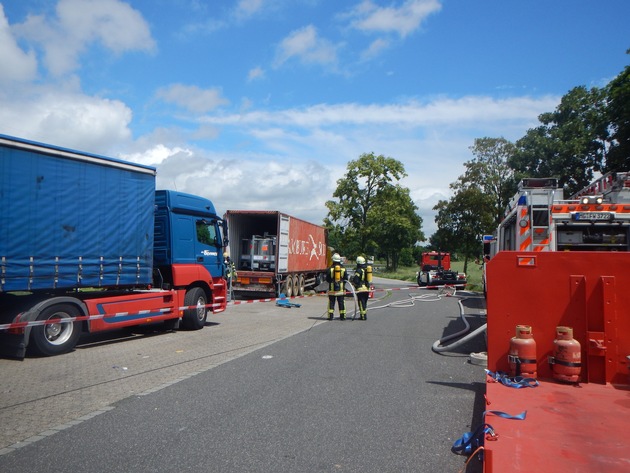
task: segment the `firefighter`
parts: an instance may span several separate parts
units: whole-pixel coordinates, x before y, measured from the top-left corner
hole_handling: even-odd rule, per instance
[[[340,255],[336,252],[332,257],[332,264],[328,269],[326,279],[329,285],[328,296],[329,301],[328,308],[328,320],[332,320],[334,314],[335,302],[336,300],[339,310],[340,320],[345,320],[346,311],[345,306],[345,283],[348,279],[346,270],[342,263]]]
[[[359,256],[356,261],[357,266],[356,267],[354,276],[352,281],[355,287],[361,321],[367,319],[367,306],[371,282],[372,270],[371,266],[367,265],[365,257]]]
[[[225,276],[227,281],[228,291],[228,299],[229,301],[233,300],[233,282],[236,280],[237,276],[235,265],[226,251],[223,255],[224,256],[225,268]]]

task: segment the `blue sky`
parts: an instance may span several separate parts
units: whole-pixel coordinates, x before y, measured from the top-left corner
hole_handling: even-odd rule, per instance
[[[427,237],[435,231],[433,205],[450,196],[448,185],[464,172],[463,163],[473,158],[469,148],[477,137],[503,137],[515,141],[537,123],[538,114],[553,111],[562,96],[575,86],[602,87],[628,65],[630,2],[626,0],[239,0],[0,0],[0,133],[153,165],[158,168],[158,186],[201,195],[212,199],[218,209],[276,209],[319,224],[326,215],[325,200],[329,200],[349,161],[371,151],[402,161],[409,176],[403,180],[419,210]]]

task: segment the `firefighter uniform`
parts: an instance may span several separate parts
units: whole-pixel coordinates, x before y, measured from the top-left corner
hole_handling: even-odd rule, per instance
[[[329,285],[328,294],[329,303],[328,306],[328,320],[332,320],[336,301],[339,309],[340,320],[345,320],[346,311],[345,306],[345,283],[348,279],[346,270],[341,262],[341,258],[339,254],[335,253],[332,258],[333,262],[326,275],[326,279]]]
[[[233,300],[233,294],[232,290],[233,286],[233,282],[235,282],[237,277],[236,268],[233,262],[227,253],[224,253],[225,271],[225,277],[227,282],[228,294],[228,299],[229,301]]]
[[[372,276],[372,267],[367,265],[365,258],[361,256],[359,256],[356,261],[357,265],[352,281],[355,287],[356,291],[357,300],[359,308],[360,320],[367,320],[367,304],[368,302]]]

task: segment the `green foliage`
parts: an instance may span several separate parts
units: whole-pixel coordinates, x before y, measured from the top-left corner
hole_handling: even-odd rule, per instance
[[[492,213],[492,218],[495,227],[501,221],[505,207],[516,191],[518,181],[513,170],[508,163],[513,157],[516,151],[515,145],[504,138],[493,138],[485,137],[474,140],[474,144],[470,149],[475,157],[471,161],[464,163],[466,170],[464,175],[460,177],[458,182],[452,184],[452,188],[456,190],[476,187],[489,197],[489,207],[484,207],[483,211],[488,211]]]
[[[595,87],[589,90],[582,86],[574,88],[564,96],[555,111],[539,115],[540,126],[529,130],[524,137],[517,141],[517,152],[509,164],[520,174],[529,177],[557,177],[561,185],[565,187],[568,194],[572,194],[585,186],[593,180],[593,174],[604,167],[607,153],[610,146],[609,126],[606,108],[606,91]]]
[[[404,266],[413,266],[416,261],[414,257],[413,250],[412,248],[404,248],[400,250],[399,265]]]
[[[430,240],[431,246],[437,250],[464,254],[464,268],[469,258],[479,255],[481,250],[481,236],[492,231],[499,222],[506,204],[513,193],[514,183],[514,172],[508,165],[508,161],[513,154],[515,149],[513,144],[502,138],[484,138],[476,140],[471,150],[476,158],[465,163],[466,171],[459,179],[450,186],[455,192],[451,200],[441,200],[433,209],[437,211],[436,220],[439,228]]]
[[[409,190],[396,185],[384,189],[378,197],[374,206],[369,213],[368,223],[371,230],[372,241],[377,242],[378,252],[385,255],[389,266],[396,268],[399,263],[400,254],[403,249],[409,249],[420,239],[425,238],[421,231],[422,219],[416,212],[417,208],[409,196]]]
[[[361,155],[359,159],[348,163],[346,175],[337,181],[337,187],[333,195],[334,199],[325,203],[329,211],[325,224],[329,231],[329,240],[332,247],[346,255],[369,254],[384,255],[388,265],[397,266],[401,250],[406,247],[410,248],[419,240],[425,238],[421,231],[422,219],[416,214],[417,208],[410,197],[409,190],[396,183],[407,175],[402,164],[395,159],[369,153]]]
[[[438,211],[436,219],[439,229],[437,234],[442,244],[438,249],[454,253],[458,252],[464,255],[464,264],[465,268],[468,259],[480,254],[481,246],[481,236],[488,231],[493,222],[493,216],[486,210],[492,207],[492,198],[477,187],[462,188],[448,201],[441,201],[433,208]]]
[[[630,169],[630,66],[627,66],[616,78],[611,81],[607,87],[608,101],[607,112],[611,130],[611,138],[613,145],[610,149],[604,171],[621,171]]]

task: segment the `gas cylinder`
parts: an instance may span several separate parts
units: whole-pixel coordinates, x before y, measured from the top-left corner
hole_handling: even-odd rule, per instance
[[[368,283],[371,283],[372,281],[372,271],[373,273],[372,266],[370,265],[368,265],[366,269],[367,276],[366,277]]]
[[[341,279],[341,269],[340,265],[335,265],[334,268],[334,281],[337,283],[339,283]]]
[[[559,326],[556,329],[556,338],[553,343],[554,345],[553,357],[551,359],[552,370],[554,379],[565,382],[576,383],[580,381],[581,367],[581,347],[579,342],[573,338],[573,330],[571,327]]]
[[[533,338],[532,329],[530,325],[516,325],[516,336],[510,340],[510,346],[508,356],[511,377],[520,376],[530,378],[537,378],[536,342]]]

